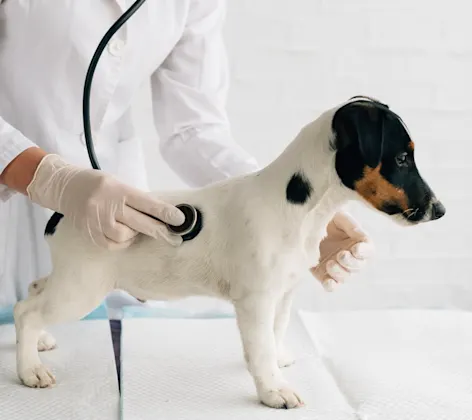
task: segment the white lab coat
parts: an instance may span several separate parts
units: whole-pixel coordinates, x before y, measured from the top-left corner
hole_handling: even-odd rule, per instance
[[[140,139],[136,136],[130,113],[130,106],[133,96],[143,83],[151,79],[154,116],[163,158],[189,186],[200,186],[230,176],[258,170],[256,161],[232,140],[225,110],[225,104],[228,76],[221,30],[225,12],[224,0],[148,0],[119,32],[104,51],[95,73],[91,98],[91,120],[96,151],[102,168],[137,188],[147,189],[147,185]],[[135,0],[6,0],[0,1],[0,173],[18,153],[35,144],[49,152],[58,153],[71,162],[90,167],[83,132],[82,107],[83,84],[90,60],[101,38],[113,23]],[[12,304],[27,295],[28,283],[50,272],[49,251],[43,237],[45,223],[52,212],[33,205],[23,196],[0,185],[0,306]]]

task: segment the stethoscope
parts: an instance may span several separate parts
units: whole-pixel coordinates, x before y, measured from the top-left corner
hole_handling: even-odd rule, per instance
[[[83,112],[84,132],[87,150],[92,167],[97,170],[100,170],[93,143],[90,120],[90,109],[89,107],[91,86],[94,72],[102,53],[113,36],[129,19],[142,5],[147,0],[136,0],[110,28],[106,33],[100,42],[92,58],[86,75],[83,98]],[[184,241],[193,239],[199,233],[202,228],[202,216],[199,210],[189,204],[180,204],[176,206],[185,214],[185,222],[179,226],[166,225],[170,231],[181,236]],[[362,96],[355,96],[348,102],[356,102],[367,101],[391,113],[405,125],[399,116],[389,109],[388,105],[382,103],[370,97]]]
[[[136,0],[110,28],[106,33],[100,42],[91,60],[86,76],[83,97],[83,114],[84,132],[87,150],[92,167],[98,171],[100,168],[93,144],[90,120],[90,94],[93,76],[100,57],[106,46],[113,36],[129,19],[142,5],[147,0]],[[180,204],[175,207],[180,209],[185,216],[185,220],[183,224],[179,226],[175,226],[166,224],[167,228],[173,233],[181,236],[184,241],[193,239],[198,234],[202,227],[201,218],[201,214],[196,208],[189,204]],[[161,220],[149,215],[151,217],[162,222]]]

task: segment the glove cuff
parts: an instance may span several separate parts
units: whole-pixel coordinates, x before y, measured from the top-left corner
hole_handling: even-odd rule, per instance
[[[58,172],[63,168],[69,165],[59,155],[53,154],[47,154],[40,162],[37,167],[30,183],[27,187],[26,190],[28,196],[31,201],[44,207],[56,211],[60,211],[59,207],[59,203],[57,199],[58,195],[56,194],[53,180]]]

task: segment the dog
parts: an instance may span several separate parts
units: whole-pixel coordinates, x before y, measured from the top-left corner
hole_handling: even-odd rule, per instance
[[[319,245],[326,233],[327,225],[337,211],[349,201],[357,200],[403,226],[411,226],[438,219],[445,214],[445,208],[419,173],[414,158],[415,146],[403,121],[386,105],[373,98],[355,97],[322,113],[319,117],[302,128],[295,138],[276,159],[260,171],[219,182],[200,189],[150,194],[175,205],[182,202],[192,204],[201,214],[201,230],[197,236],[177,247],[169,245],[165,240],[139,235],[129,248],[117,251],[100,250],[73,228],[66,217],[49,227],[47,240],[50,245],[53,267],[50,275],[31,284],[28,298],[15,304],[14,315],[17,337],[17,372],[24,385],[31,387],[49,387],[55,383],[55,377],[41,362],[38,351],[53,348],[56,341],[43,329],[48,325],[79,320],[101,304],[109,292],[119,288],[142,300],[168,300],[200,295],[225,299],[234,305],[246,366],[253,379],[259,400],[265,405],[275,408],[295,408],[303,405],[302,399],[286,381],[281,369],[293,362],[284,342],[293,296],[300,279],[319,259]]]

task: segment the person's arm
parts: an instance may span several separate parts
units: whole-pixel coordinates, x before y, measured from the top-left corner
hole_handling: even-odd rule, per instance
[[[137,233],[143,233],[155,237],[161,236],[173,245],[178,245],[182,242],[181,238],[171,234],[164,225],[153,218],[178,226],[185,221],[184,214],[173,205],[159,201],[145,193],[123,184],[104,172],[76,166],[65,161],[59,156],[45,152],[0,118],[0,198],[5,202],[13,193],[23,193],[34,203],[68,216],[75,226],[96,244],[109,249],[123,248],[131,244]]]
[[[22,152],[17,156],[8,164],[0,175],[0,183],[9,189],[26,195],[28,186],[31,182],[34,176],[34,174],[39,164],[47,153],[42,149],[32,146],[34,147],[29,148]]]
[[[26,188],[31,181],[38,165],[46,153],[35,145],[34,143],[0,117],[0,200],[5,201],[14,194],[18,192],[26,195]]]
[[[193,187],[203,186],[230,177],[256,171],[260,168],[255,159],[233,141],[226,112],[226,100],[229,76],[222,30],[225,14],[225,2],[218,0],[196,0],[191,3],[187,24],[182,37],[164,62],[151,78],[154,119],[160,142],[160,150],[164,159],[175,172],[189,185]]]

